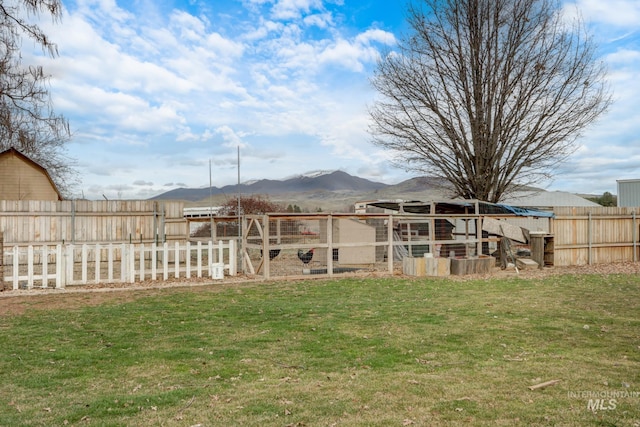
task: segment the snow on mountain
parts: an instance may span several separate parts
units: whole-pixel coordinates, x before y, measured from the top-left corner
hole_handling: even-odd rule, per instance
[[[333,173],[339,171],[337,170],[315,170],[313,171],[309,171],[305,173],[301,174],[293,175],[286,178],[283,179],[285,180],[301,178],[317,178],[322,176],[329,175]]]

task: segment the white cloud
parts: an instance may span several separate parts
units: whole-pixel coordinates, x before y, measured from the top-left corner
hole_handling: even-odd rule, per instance
[[[115,0],[77,0],[76,3],[78,14],[86,16],[94,16],[98,18],[108,17],[112,22],[123,22],[134,17],[133,14],[118,7]],[[100,21],[96,18],[95,23],[103,23],[106,21]]]
[[[212,33],[206,36],[206,42],[204,46],[214,53],[216,59],[224,61],[233,58],[242,56],[244,49],[244,45],[241,43],[235,42],[231,40],[223,38],[219,33]]]
[[[350,43],[344,40],[339,40],[337,43],[327,48],[321,53],[319,58],[322,63],[332,63],[339,64],[352,71],[359,72],[363,70],[363,66],[359,59],[362,52],[359,46]]]
[[[321,0],[277,0],[271,11],[273,19],[280,20],[300,19],[302,15],[308,13],[313,10],[322,10],[323,6]]]
[[[375,42],[390,46],[394,45],[396,43],[396,39],[394,35],[390,32],[378,29],[369,29],[360,34],[357,35],[355,39],[357,43],[364,45],[368,45],[372,42]]]
[[[379,51],[371,46],[354,43],[344,40],[339,40],[333,45],[328,47],[319,54],[319,59],[322,64],[332,64],[339,65],[353,72],[362,72],[366,65],[370,65],[376,61],[379,57]]]
[[[168,28],[174,33],[181,42],[198,42],[205,36],[206,30],[205,23],[200,19],[184,11],[176,10],[171,15],[169,19],[169,24]]]
[[[599,0],[577,0],[575,3],[584,17],[589,21],[616,27],[637,29],[640,21],[640,3],[633,0],[609,0],[605,1]]]
[[[243,142],[243,135],[235,131],[228,126],[222,126],[214,130],[221,135],[225,146],[232,148],[239,147],[244,147],[245,145]]]
[[[304,17],[303,22],[308,26],[315,26],[323,29],[330,28],[333,24],[333,16],[329,13],[318,13],[320,14],[315,14]]]

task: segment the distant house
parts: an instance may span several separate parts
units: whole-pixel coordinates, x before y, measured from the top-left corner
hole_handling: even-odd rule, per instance
[[[40,165],[14,148],[11,148],[0,153],[0,200],[62,200],[62,196],[45,168]]]

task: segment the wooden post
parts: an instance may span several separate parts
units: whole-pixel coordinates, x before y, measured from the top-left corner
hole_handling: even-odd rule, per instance
[[[394,270],[394,241],[393,230],[394,232],[393,225],[393,215],[388,215],[387,234],[388,243],[387,254],[387,266],[389,274],[393,274]]]
[[[229,273],[232,277],[237,275],[237,253],[235,240],[231,239],[228,241],[229,255]]]
[[[270,217],[265,213],[262,217],[262,226],[263,230],[262,237],[262,261],[264,266],[264,270],[263,277],[266,279],[270,279],[271,275],[270,268],[270,255],[269,257],[270,249]],[[218,262],[222,262],[221,260]]]
[[[4,232],[0,231],[0,289],[5,290],[4,271],[4,240],[3,233]]]
[[[636,232],[637,234],[636,223],[636,215],[635,211],[636,210],[632,211],[632,230],[633,250],[633,254],[632,258],[633,262],[637,262],[637,237]],[[1,240],[2,242],[1,234],[0,232],[0,250],[2,246]]]
[[[545,264],[544,253],[545,239],[546,233],[542,232],[530,232],[531,252],[531,257],[534,261],[538,263],[538,268],[542,269]]]
[[[588,211],[588,225],[587,229],[588,239],[588,264],[592,266],[592,213]]]
[[[334,272],[333,271],[334,268],[333,263],[333,218],[330,213],[327,217],[327,272],[329,276],[333,276]]]

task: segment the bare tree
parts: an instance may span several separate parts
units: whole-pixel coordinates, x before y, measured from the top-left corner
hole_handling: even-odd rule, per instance
[[[240,197],[240,215],[259,215],[269,213],[286,212],[286,208],[281,204],[271,201],[267,195],[247,195]],[[225,200],[218,212],[218,216],[229,217],[238,217],[238,199],[230,197]],[[211,223],[201,225],[194,234],[195,237],[211,236]],[[224,235],[225,237],[238,235],[237,221],[232,224],[227,223]],[[219,233],[216,235],[221,236],[223,234]]]
[[[410,4],[408,11],[409,35],[400,41],[398,49],[380,60],[372,84],[382,96],[370,110],[374,143],[394,151],[396,165],[445,180],[453,191],[453,196],[497,202],[515,188],[514,184],[532,185],[550,177],[555,167],[574,151],[576,139],[584,129],[606,110],[611,98],[605,79],[606,67],[596,59],[595,46],[580,20],[568,23],[563,19],[557,0],[425,0],[421,6]]]
[[[286,208],[281,204],[271,201],[268,196],[262,195],[249,195],[240,197],[240,215],[252,215],[279,212],[286,212]],[[224,216],[238,216],[238,200],[230,197],[226,200],[221,209],[220,214]]]
[[[57,47],[31,19],[43,13],[49,13],[54,20],[60,19],[62,14],[62,5],[60,0],[6,0],[0,2],[0,150],[14,147],[47,169],[58,188],[64,195],[75,181],[73,161],[66,156],[65,145],[70,138],[70,129],[67,121],[63,116],[54,114],[47,85],[49,78],[41,66],[27,66],[23,64],[21,52],[23,39],[30,39],[51,56],[57,56]]]

